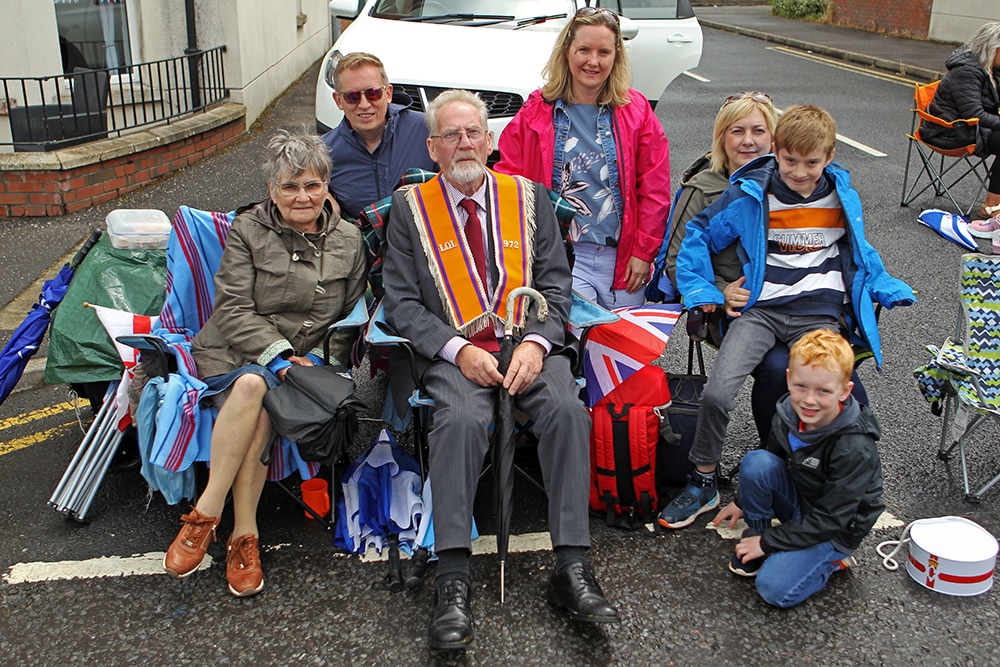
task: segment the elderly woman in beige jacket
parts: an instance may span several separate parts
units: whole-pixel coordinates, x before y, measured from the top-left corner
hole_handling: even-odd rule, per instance
[[[216,279],[215,311],[193,341],[192,350],[200,378],[215,392],[220,409],[212,435],[209,479],[205,490],[190,513],[181,516],[182,528],[165,555],[164,568],[169,575],[180,579],[195,572],[215,534],[228,493],[232,490],[234,525],[227,547],[227,580],[233,596],[252,596],[263,589],[256,512],[267,470],[259,458],[274,434],[262,401],[265,393],[283,379],[288,366],[319,364],[320,347],[328,325],[347,315],[366,289],[366,264],[362,238],[356,226],[341,220],[326,192],[332,164],[326,145],[317,137],[280,132],[269,143],[270,156],[265,165],[270,199],[240,210],[232,225]],[[334,335],[330,352],[341,361],[347,361],[350,333]]]

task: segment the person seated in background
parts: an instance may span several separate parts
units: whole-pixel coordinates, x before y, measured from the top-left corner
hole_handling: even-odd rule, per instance
[[[328,188],[346,216],[356,220],[364,207],[388,196],[398,187],[406,168],[417,168],[433,171],[437,169],[426,148],[427,132],[423,114],[410,108],[411,98],[402,91],[394,93],[381,60],[369,53],[357,52],[344,55],[338,62],[333,73],[335,91],[333,95],[336,105],[345,113],[342,122],[323,136],[333,162]]]
[[[715,119],[711,152],[697,159],[684,173],[682,183],[672,214],[668,235],[661,250],[662,265],[671,286],[676,284],[676,261],[689,221],[714,202],[730,186],[730,177],[748,163],[771,152],[774,129],[778,116],[770,96],[762,92],[751,91],[730,95],[723,103]],[[744,286],[746,280],[737,249],[737,242],[710,255],[716,284],[725,297],[724,307],[706,316],[708,340],[716,349],[720,346],[730,318],[739,317],[739,311],[747,302],[749,291]],[[751,398],[752,414],[761,443],[766,443],[778,400],[786,391],[786,373],[788,362],[788,345],[777,341],[750,375],[753,379]],[[868,405],[868,400],[862,384],[855,373],[853,394],[861,404]]]
[[[700,307],[709,314],[726,300],[717,287],[710,254],[738,241],[745,260],[747,300],[729,326],[705,386],[689,458],[696,466],[683,492],[663,508],[658,521],[665,527],[675,529],[690,525],[697,516],[718,506],[717,471],[736,394],[745,380],[776,342],[791,343],[815,328],[839,331],[844,317],[847,331],[858,331],[880,367],[881,352],[873,299],[888,308],[916,302],[912,288],[888,274],[876,250],[865,240],[861,204],[845,169],[832,163],[836,141],[836,124],[828,112],[814,105],[792,105],[778,121],[774,136],[775,154],[750,163],[716,202],[689,222],[676,264],[678,287],[688,308]]]
[[[659,119],[642,93],[630,87],[631,73],[617,14],[606,8],[582,7],[559,34],[545,70],[546,84],[531,94],[503,132],[499,141],[500,160],[494,168],[501,173],[520,175],[551,188],[571,202],[576,210],[570,233],[575,259],[572,269],[574,291],[608,309],[642,304],[653,260],[663,240],[670,206],[670,175],[668,141]]]
[[[737,497],[712,520],[717,527],[727,518],[732,529],[742,516],[747,525],[729,563],[729,569],[739,576],[756,578],[757,591],[768,604],[784,608],[793,607],[823,589],[831,575],[855,564],[853,553],[884,510],[882,473],[877,443],[882,433],[876,417],[866,406],[859,406],[850,393],[854,355],[849,343],[840,334],[820,329],[804,335],[791,347],[787,379],[788,393],[780,401],[771,438],[762,448],[748,453],[741,462]],[[772,518],[780,519],[779,526],[772,526]]]
[[[386,233],[384,268],[386,322],[413,343],[419,374],[435,404],[434,426],[429,435],[429,475],[433,482],[435,547],[438,558],[435,601],[428,632],[431,649],[461,649],[473,640],[470,567],[473,503],[483,462],[489,447],[488,434],[500,391],[507,391],[532,421],[548,502],[548,522],[556,563],[547,591],[547,599],[577,621],[592,623],[617,622],[618,612],[607,601],[587,561],[586,551],[590,544],[588,504],[590,418],[578,394],[567,353],[567,319],[571,302],[571,276],[552,204],[543,185],[488,170],[485,165],[492,148],[485,103],[467,90],[442,92],[427,108],[428,150],[443,170],[436,179],[395,192]],[[549,316],[544,322],[537,319],[537,304],[524,309],[517,324],[519,335],[506,375],[498,372],[498,328],[505,319],[507,294],[517,286],[535,287],[548,302]]]
[[[356,226],[338,218],[326,196],[331,164],[328,150],[318,136],[278,131],[268,144],[269,157],[264,167],[270,198],[239,212],[229,231],[219,269],[215,275],[216,295],[214,311],[191,344],[198,373],[219,409],[212,434],[208,483],[192,511],[181,516],[182,528],[164,556],[163,567],[170,577],[185,578],[197,569],[215,535],[228,494],[232,492],[234,527],[227,546],[226,575],[230,594],[241,597],[257,594],[264,588],[256,513],[267,472],[260,455],[275,435],[262,401],[266,392],[280,383],[291,365],[311,366],[321,362],[323,338],[329,325],[348,315],[366,288],[366,263],[361,235]],[[331,354],[341,361],[348,361],[353,332],[342,332],[331,339]]]
[[[964,125],[950,129],[931,123],[922,123],[920,130],[922,139],[933,146],[946,149],[976,144],[975,155],[1000,155],[1000,22],[990,22],[983,25],[969,41],[954,51],[946,60],[947,72],[940,82],[928,109],[929,113],[946,121],[979,118],[978,126]],[[995,157],[990,170],[986,199],[978,212],[979,219],[969,223],[969,233],[980,238],[989,238],[1000,229],[1000,160]]]

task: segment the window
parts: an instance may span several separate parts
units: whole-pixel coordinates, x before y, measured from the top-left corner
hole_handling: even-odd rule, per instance
[[[94,69],[113,69],[131,63],[126,7],[125,0],[54,0],[64,74],[68,74],[78,67]]]

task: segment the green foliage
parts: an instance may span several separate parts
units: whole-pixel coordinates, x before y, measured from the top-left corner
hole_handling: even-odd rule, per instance
[[[830,0],[772,0],[772,13],[776,15],[797,19],[806,18],[820,18],[826,14]]]

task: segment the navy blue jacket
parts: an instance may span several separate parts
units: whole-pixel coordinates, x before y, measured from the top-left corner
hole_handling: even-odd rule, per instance
[[[329,188],[340,205],[343,215],[356,219],[363,208],[388,196],[400,185],[403,174],[407,168],[417,168],[437,172],[437,167],[427,152],[426,141],[429,133],[422,113],[408,108],[411,98],[404,93],[396,92],[388,108],[388,117],[381,142],[373,154],[369,152],[362,138],[353,130],[345,117],[338,126],[326,133],[322,138],[329,148],[333,162]]]

